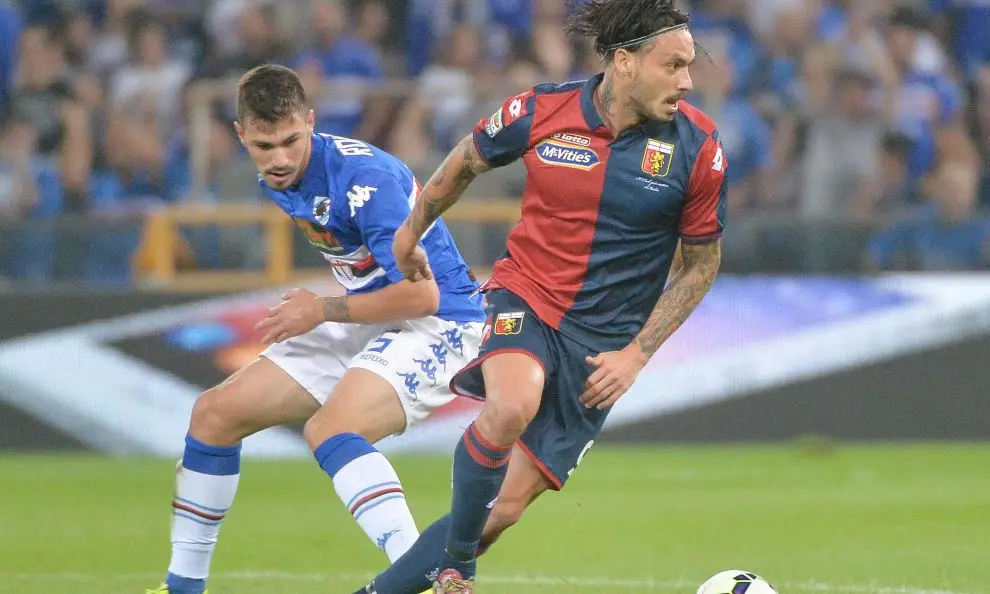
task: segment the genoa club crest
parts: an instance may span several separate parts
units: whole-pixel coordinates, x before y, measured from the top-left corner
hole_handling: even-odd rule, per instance
[[[642,170],[654,177],[662,177],[668,174],[674,153],[674,145],[653,139],[648,139],[642,162]]]
[[[496,317],[493,329],[494,334],[499,335],[515,335],[521,332],[525,312],[512,312],[510,313],[499,313]]]

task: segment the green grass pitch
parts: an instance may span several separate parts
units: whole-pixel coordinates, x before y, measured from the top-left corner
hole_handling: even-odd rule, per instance
[[[771,446],[624,448],[596,446],[563,492],[546,494],[481,562],[477,590],[483,594],[536,593],[650,592],[692,594],[702,580],[721,569],[745,569],[761,573],[785,593],[970,594],[990,591],[990,444],[823,446],[792,444]],[[167,563],[173,463],[169,461],[68,456],[0,456],[0,593],[140,594],[160,581]],[[210,586],[212,594],[349,593],[385,565],[385,558],[365,538],[337,500],[330,483],[313,461],[267,462],[245,460],[240,491],[221,533]],[[449,458],[399,457],[394,461],[421,527],[445,511],[449,503]]]

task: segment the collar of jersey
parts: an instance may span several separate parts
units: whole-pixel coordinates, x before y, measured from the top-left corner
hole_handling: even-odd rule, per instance
[[[325,142],[324,138],[314,133],[311,140],[311,153],[309,162],[298,186],[293,190],[305,196],[325,194],[329,190],[326,178],[325,149]]]
[[[584,118],[590,130],[595,130],[600,127],[605,125],[594,104],[594,94],[596,87],[603,81],[604,73],[599,73],[588,79],[582,87],[580,103]]]

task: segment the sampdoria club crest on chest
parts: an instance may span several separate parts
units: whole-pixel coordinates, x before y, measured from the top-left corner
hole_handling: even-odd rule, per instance
[[[330,221],[331,201],[329,197],[321,196],[315,196],[313,199],[313,217],[319,225],[326,227]]]

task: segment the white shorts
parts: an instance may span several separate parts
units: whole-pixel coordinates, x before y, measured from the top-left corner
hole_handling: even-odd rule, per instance
[[[281,368],[323,405],[348,368],[363,368],[380,376],[394,387],[406,415],[406,429],[426,418],[433,410],[450,402],[454,397],[448,386],[451,377],[478,355],[483,322],[453,322],[434,317],[426,317],[388,325],[367,325],[326,322],[308,333],[271,345],[262,354]]]

